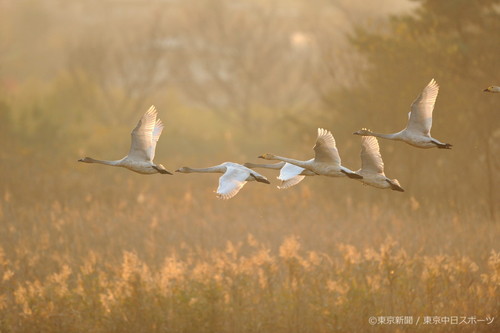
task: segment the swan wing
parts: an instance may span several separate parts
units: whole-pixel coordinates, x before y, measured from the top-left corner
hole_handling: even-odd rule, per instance
[[[407,127],[407,130],[413,131],[419,133],[426,135],[430,135],[430,131],[432,126],[432,116],[435,103],[438,95],[439,87],[436,81],[433,78],[412,104]]]
[[[375,137],[371,136],[362,136],[361,160],[361,169],[364,171],[384,174],[384,164],[380,152],[378,141]]]
[[[314,147],[315,155],[314,161],[319,162],[326,162],[336,164],[340,166],[341,160],[337,149],[335,140],[331,132],[321,128],[318,128],[318,136]]]
[[[279,180],[286,181],[291,179],[301,174],[305,169],[301,167],[289,163],[285,163],[285,165],[281,168],[279,176],[277,177]]]
[[[157,113],[155,106],[151,106],[147,112],[142,117],[131,133],[131,145],[128,157],[136,160],[151,161],[154,156],[154,149],[156,145],[156,142],[153,145],[153,133],[157,123],[156,119]],[[163,126],[160,122],[157,132],[157,136],[156,140],[159,138]]]
[[[155,155],[156,145],[158,141],[164,127],[163,122],[158,118],[157,120],[156,118],[155,126],[153,130],[152,137],[152,142],[150,150],[151,161],[153,161]]]
[[[250,172],[242,168],[232,167],[234,166],[228,166],[225,173],[219,178],[219,186],[217,190],[217,196],[222,199],[229,199],[236,195],[240,190],[246,183],[246,179],[250,176]]]
[[[278,186],[276,186],[280,189],[286,189],[296,185],[302,181],[306,176],[302,175],[297,175],[297,176],[290,178],[286,180],[282,180],[282,183]]]

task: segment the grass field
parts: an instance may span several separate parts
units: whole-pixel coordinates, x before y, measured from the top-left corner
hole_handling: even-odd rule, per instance
[[[279,191],[273,186],[250,183],[232,200],[222,201],[215,199],[216,175],[140,176],[125,170],[78,164],[74,161],[62,161],[58,164],[40,157],[36,166],[21,164],[14,168],[3,162],[0,214],[0,332],[364,332],[368,330],[406,332],[495,332],[499,329],[500,281],[499,225],[469,211],[445,213],[407,194],[403,194],[363,187],[368,195],[359,202],[345,190],[357,185],[346,179],[322,179],[314,177],[287,191]],[[369,317],[385,318],[407,316],[406,324],[369,324]],[[461,324],[442,323],[422,324],[430,316],[469,321]],[[471,316],[483,321],[471,322]]]

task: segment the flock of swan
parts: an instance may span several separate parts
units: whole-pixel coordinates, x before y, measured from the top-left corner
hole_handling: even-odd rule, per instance
[[[255,181],[270,184],[269,179],[252,169],[257,168],[263,168],[281,170],[278,178],[281,182],[278,189],[286,189],[299,183],[307,176],[347,177],[377,188],[405,192],[398,180],[385,177],[384,166],[377,138],[401,141],[418,148],[430,148],[451,149],[452,145],[431,137],[432,115],[439,88],[438,84],[433,78],[412,104],[408,122],[406,128],[399,132],[390,134],[382,134],[373,132],[367,129],[362,129],[353,133],[362,136],[361,155],[361,169],[353,171],[341,165],[341,161],[335,140],[331,132],[325,129],[319,128],[314,150],[314,158],[307,160],[298,160],[267,153],[258,157],[263,159],[281,161],[274,164],[261,164],[247,163],[243,165],[231,162],[225,162],[219,165],[206,168],[197,168],[183,167],[175,171],[182,173],[221,173],[216,197],[223,199],[229,199],[235,196],[248,181]],[[131,145],[128,155],[121,159],[113,161],[99,160],[87,157],[77,160],[86,163],[95,163],[126,168],[132,171],[142,174],[172,174],[162,165],[153,162],[156,146],[164,126],[158,115],[155,107],[151,106],[147,112],[141,118],[131,134]],[[486,92],[500,93],[500,86],[491,86],[483,90]]]

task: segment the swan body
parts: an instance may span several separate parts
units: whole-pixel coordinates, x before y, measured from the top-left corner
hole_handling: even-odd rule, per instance
[[[302,168],[310,171],[315,174],[333,177],[347,177],[361,180],[362,176],[341,165],[341,160],[336,145],[335,140],[331,132],[321,128],[318,128],[318,136],[314,148],[315,154],[315,158],[305,161],[297,160],[267,153],[258,157],[269,160],[279,160]]]
[[[404,192],[404,190],[397,179],[390,179],[385,176],[384,171],[384,164],[380,152],[378,141],[374,136],[362,136],[362,146],[360,155],[361,159],[361,168],[356,172],[364,177],[360,181],[364,184],[383,189],[389,189],[397,191]]]
[[[286,189],[291,187],[299,183],[307,176],[312,176],[317,175],[311,171],[292,164],[281,161],[277,163],[273,164],[263,164],[245,163],[244,166],[251,168],[261,168],[276,169],[280,169],[280,173],[277,179],[281,181],[281,184],[277,186],[279,190],[280,189]]]
[[[177,172],[184,173],[220,173],[224,174],[219,179],[219,186],[216,192],[218,198],[225,199],[229,199],[235,196],[248,181],[256,181],[268,184],[270,183],[267,178],[252,170],[242,165],[230,162],[225,162],[219,165],[206,168],[197,168],[183,167],[175,171]]]
[[[132,171],[142,174],[152,174],[159,173],[173,175],[160,164],[155,164],[153,161],[157,142],[163,130],[164,126],[161,120],[157,118],[157,112],[155,107],[152,105],[139,121],[137,125],[131,133],[131,146],[128,155],[121,159],[113,161],[99,160],[87,157],[77,160],[80,162],[101,164],[126,168]]]
[[[499,93],[500,93],[500,86],[490,86],[482,91],[485,91],[483,92]]]
[[[451,149],[452,145],[448,143],[441,142],[431,137],[430,132],[432,125],[432,115],[436,99],[439,91],[439,87],[436,81],[433,78],[412,104],[408,122],[406,128],[399,132],[391,134],[385,134],[375,133],[365,128],[353,133],[354,135],[369,136],[373,136],[396,141],[402,141],[415,147],[422,148],[432,148]]]

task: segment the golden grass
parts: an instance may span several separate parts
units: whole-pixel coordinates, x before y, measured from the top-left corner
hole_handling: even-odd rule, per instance
[[[470,214],[443,213],[408,193],[404,196],[369,188],[359,188],[377,194],[357,203],[353,197],[331,193],[356,185],[343,180],[329,180],[328,186],[336,185],[335,191],[325,188],[321,180],[311,179],[286,192],[259,184],[249,184],[231,201],[217,201],[213,192],[218,176],[199,176],[146,177],[118,170],[62,162],[58,170],[44,167],[30,174],[27,167],[1,169],[12,177],[3,179],[0,208],[0,332],[364,332],[374,328],[379,331],[458,332],[493,332],[498,330],[498,318],[491,324],[459,325],[368,325],[369,316],[451,316],[499,317],[500,306],[500,272],[499,225]]]

